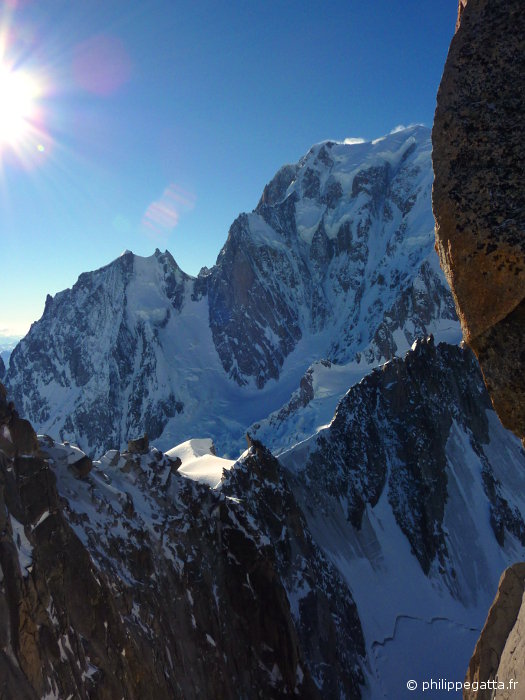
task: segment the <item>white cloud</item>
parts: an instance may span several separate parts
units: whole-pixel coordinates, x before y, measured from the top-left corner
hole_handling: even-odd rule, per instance
[[[424,124],[415,122],[417,123],[411,123],[405,126],[405,125],[400,124],[394,127],[390,132],[390,134],[394,134],[398,132],[402,131],[406,129],[418,126],[425,126]]]
[[[366,142],[364,138],[358,137],[348,137],[344,139],[344,143],[350,145],[361,144]]]

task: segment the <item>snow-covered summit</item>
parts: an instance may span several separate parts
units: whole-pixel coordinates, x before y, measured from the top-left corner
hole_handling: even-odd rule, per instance
[[[278,378],[285,359],[303,339],[324,334],[323,356],[338,362],[350,360],[370,344],[379,325],[402,294],[414,292],[425,306],[425,297],[434,308],[439,296],[443,301],[429,312],[433,317],[455,319],[452,303],[434,254],[434,223],[430,201],[432,181],[430,131],[423,127],[414,127],[388,135],[379,141],[360,144],[326,142],[314,146],[296,166],[284,166],[266,187],[257,208],[251,213],[241,215],[234,223],[208,282],[211,309],[210,320],[214,341],[226,369],[240,385],[254,378],[259,387],[272,378]],[[385,331],[384,359],[395,353],[397,342]],[[416,325],[422,326],[417,309],[412,310]],[[415,328],[408,347],[420,330]],[[414,289],[413,281],[423,269]]]
[[[202,270],[196,279],[184,273],[167,250],[145,258],[129,252],[97,271],[83,273],[73,287],[47,299],[44,314],[14,351],[6,381],[17,406],[40,430],[57,438],[74,440],[92,454],[106,447],[125,444],[130,436],[146,432],[163,450],[199,434],[211,436],[220,452],[236,456],[243,446],[245,428],[286,404],[310,364],[323,358],[338,364],[359,361],[363,374],[377,364],[405,351],[419,334],[459,331],[451,297],[433,252],[433,221],[430,198],[432,178],[429,129],[413,127],[366,144],[324,142],[313,147],[296,165],[283,167],[266,187],[255,211],[237,217],[213,268]]]

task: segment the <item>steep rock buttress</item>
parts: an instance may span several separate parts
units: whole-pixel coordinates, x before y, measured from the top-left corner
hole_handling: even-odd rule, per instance
[[[495,407],[504,425],[523,439],[525,435],[525,192],[523,187],[525,106],[525,17],[522,0],[461,0],[455,36],[452,41],[439,90],[432,137],[434,170],[433,207],[436,220],[436,247],[454,296],[465,339],[476,353]]]

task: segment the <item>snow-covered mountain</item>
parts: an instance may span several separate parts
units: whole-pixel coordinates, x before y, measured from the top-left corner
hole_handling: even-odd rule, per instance
[[[286,405],[311,363],[323,358],[339,365],[351,362],[352,378],[408,348],[416,336],[432,332],[438,338],[460,337],[452,301],[434,253],[434,225],[430,201],[432,179],[430,133],[425,127],[412,127],[369,143],[353,145],[328,141],[314,146],[296,165],[283,167],[265,189],[256,210],[235,220],[215,266],[193,278],[182,272],[168,251],[144,259],[129,252],[102,269],[81,275],[74,287],[47,299],[44,314],[13,352],[6,382],[17,406],[39,430],[61,439],[72,439],[90,453],[125,444],[128,438],[145,431],[162,449],[199,435],[213,437],[219,452],[238,456],[246,427]],[[331,413],[349,384],[332,385],[332,401],[325,413]]]
[[[404,359],[397,358],[370,373],[343,397],[329,426],[276,459],[262,444],[254,440],[237,461],[218,458],[209,439],[190,440],[164,453],[138,439],[122,451],[112,450],[94,463],[76,447],[42,436],[38,443],[27,422],[20,420],[0,388],[0,472],[7,486],[0,494],[5,521],[0,590],[11,632],[0,661],[13,697],[53,697],[206,698],[269,697],[400,699],[413,697],[406,680],[462,679],[504,567],[525,556],[525,454],[518,439],[502,428],[493,411],[476,362],[469,350],[428,340],[417,341]]]
[[[397,358],[372,372],[343,397],[330,424],[315,435],[280,455],[296,499],[302,508],[313,537],[346,582],[353,595],[362,625],[367,649],[370,695],[372,699],[413,697],[405,685],[410,678],[420,681],[435,678],[462,679],[505,566],[525,558],[525,453],[519,440],[502,426],[493,409],[472,351],[443,343],[436,347],[432,338],[417,341],[404,359]]]
[[[397,299],[394,305],[383,317],[370,344],[364,352],[358,352],[351,362],[335,363],[324,358],[313,363],[301,378],[297,388],[283,405],[261,421],[255,422],[249,429],[250,433],[278,454],[309,437],[331,421],[338,402],[350,386],[360,381],[362,377],[380,362],[395,355],[399,356],[410,347],[408,343],[415,337],[425,337],[424,328],[431,329],[438,339],[454,343],[460,342],[460,331],[457,323],[452,319],[453,311],[450,307],[450,298],[444,289],[436,257],[432,255],[421,265],[413,282]]]

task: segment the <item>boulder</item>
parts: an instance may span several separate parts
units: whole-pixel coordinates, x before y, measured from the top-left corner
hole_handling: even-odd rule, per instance
[[[525,17],[522,0],[460,0],[457,27],[450,48],[437,98],[437,106],[432,136],[434,173],[433,206],[436,222],[436,247],[444,270],[452,289],[465,339],[478,357],[494,406],[504,425],[523,439],[525,435],[525,191],[523,185],[525,143],[522,137],[525,126]]]
[[[170,464],[170,469],[171,473],[173,473],[177,471],[181,465],[182,461],[179,456],[175,457],[171,457],[167,456],[167,458]]]
[[[77,478],[84,478],[92,471],[93,465],[91,458],[85,455],[78,460],[70,464],[70,468],[73,472]]]
[[[134,454],[144,454],[148,452],[149,448],[149,440],[147,434],[144,434],[144,437],[132,439],[128,441],[128,452]]]
[[[18,454],[29,455],[37,455],[39,448],[37,437],[33,428],[29,421],[19,418],[14,410],[8,425],[10,436]]]

